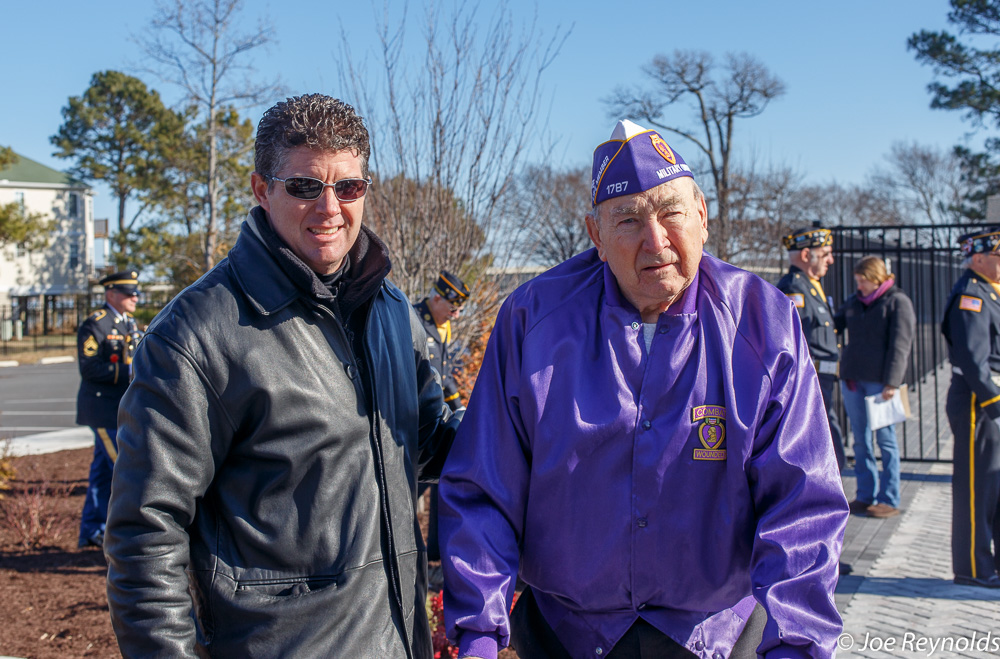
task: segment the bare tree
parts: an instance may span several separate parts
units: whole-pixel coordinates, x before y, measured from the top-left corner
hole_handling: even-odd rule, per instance
[[[605,102],[613,118],[629,118],[681,136],[695,145],[708,164],[714,189],[706,191],[714,201],[716,216],[714,231],[710,234],[709,247],[721,258],[729,261],[734,238],[744,232],[732,224],[731,206],[733,142],[737,120],[755,117],[763,112],[771,100],[782,95],[785,90],[784,83],[755,58],[745,53],[726,55],[724,63],[720,68],[709,53],[677,50],[672,56],[658,55],[642,70],[650,82],[650,87],[618,88]],[[687,103],[694,111],[697,128],[685,127],[666,118],[666,111],[681,103]]]
[[[820,221],[823,226],[887,226],[905,224],[905,217],[899,207],[898,200],[892,195],[888,195],[885,190],[879,189],[867,184],[856,184],[844,185],[834,182],[829,184],[808,186],[801,191],[803,202],[811,209],[815,219]]]
[[[591,209],[590,199],[591,171],[585,167],[561,172],[544,165],[532,165],[510,187],[509,200],[506,205],[509,214],[514,220],[512,230],[508,235],[518,237],[520,259],[545,266],[553,266],[591,247],[592,243],[587,233],[584,218]]]
[[[773,274],[784,267],[784,253],[781,240],[791,229],[810,223],[814,217],[808,198],[803,194],[802,175],[787,166],[771,166],[764,168],[756,165],[756,159],[750,159],[751,165],[734,166],[730,174],[730,219],[740,230],[730,235],[729,254],[733,263],[761,274]],[[710,224],[710,233],[714,230]]]
[[[280,87],[275,83],[257,79],[248,56],[252,51],[272,42],[272,30],[262,22],[254,29],[243,31],[238,24],[245,0],[159,0],[156,14],[150,25],[148,41],[145,31],[138,38],[150,59],[157,65],[156,72],[166,81],[177,85],[185,91],[188,100],[198,111],[196,117],[205,127],[204,134],[208,148],[206,187],[207,213],[204,230],[203,251],[204,269],[211,268],[219,256],[219,200],[222,175],[219,150],[225,132],[224,117],[232,107],[239,109],[260,104],[279,93]]]
[[[961,159],[953,152],[913,143],[898,142],[892,145],[890,153],[885,157],[886,166],[876,168],[870,177],[870,183],[873,188],[884,190],[885,194],[894,196],[912,224],[949,224],[962,222],[962,202],[972,192],[963,179]]]
[[[539,34],[537,19],[525,27],[516,26],[510,9],[503,2],[488,21],[480,21],[477,5],[457,5],[450,15],[431,5],[424,16],[419,59],[405,49],[407,16],[392,25],[385,15],[376,21],[380,49],[376,75],[368,75],[363,62],[355,62],[347,44],[343,49],[345,82],[372,132],[372,167],[378,182],[369,193],[368,221],[392,250],[394,280],[412,298],[426,291],[443,267],[474,283],[480,273],[511,247],[507,232],[500,227],[505,193],[529,146],[539,149],[544,90],[542,78],[568,34],[557,27],[549,38]]]

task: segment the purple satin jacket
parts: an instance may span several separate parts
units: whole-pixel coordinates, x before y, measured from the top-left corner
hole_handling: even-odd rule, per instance
[[[759,653],[777,656],[832,656],[842,623],[833,599],[848,513],[818,383],[796,311],[785,295],[759,278],[704,253],[696,278],[678,301],[659,317],[650,352],[645,347],[641,315],[621,294],[612,273],[592,248],[520,287],[502,306],[465,416],[441,479],[439,519],[444,566],[446,626],[463,653],[492,658],[509,640],[509,610],[518,573],[531,586],[542,613],[572,657],[601,659],[640,616],[700,657],[728,656],[757,600],[766,608],[768,619]]]

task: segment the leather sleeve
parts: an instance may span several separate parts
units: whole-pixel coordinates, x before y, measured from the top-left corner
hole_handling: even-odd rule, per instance
[[[223,414],[217,396],[193,361],[173,343],[156,334],[147,334],[140,346],[134,365],[135,379],[122,400],[119,413],[118,450],[104,546],[108,562],[108,598],[112,622],[123,656],[195,657],[196,633],[187,573],[190,543],[188,534],[199,500],[206,494],[234,431],[231,423]]]
[[[440,376],[429,361],[424,331],[420,319],[411,306],[409,317],[416,366],[419,424],[418,477],[421,482],[437,482],[464,411],[452,412],[445,402]]]

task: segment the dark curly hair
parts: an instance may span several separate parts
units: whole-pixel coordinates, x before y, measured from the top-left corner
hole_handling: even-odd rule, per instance
[[[309,94],[289,98],[276,104],[265,112],[258,125],[256,138],[254,163],[256,172],[263,177],[272,177],[282,168],[287,151],[300,146],[305,146],[314,150],[332,152],[350,150],[358,154],[362,161],[362,176],[369,176],[368,163],[370,152],[369,135],[362,118],[358,116],[352,106],[332,97],[320,94]]]

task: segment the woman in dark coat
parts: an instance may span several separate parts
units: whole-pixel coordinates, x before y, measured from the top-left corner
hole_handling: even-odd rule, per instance
[[[841,307],[835,317],[835,325],[841,334],[847,329],[846,344],[841,355],[841,381],[844,403],[854,437],[857,495],[850,504],[851,512],[876,517],[889,517],[899,513],[900,493],[900,463],[895,427],[891,425],[872,432],[865,404],[865,396],[880,394],[885,401],[891,398],[903,382],[915,330],[915,316],[911,299],[894,284],[894,277],[887,272],[884,260],[874,256],[866,256],[855,265],[854,276],[858,289]],[[881,454],[882,472],[878,474],[873,445],[878,445]]]

